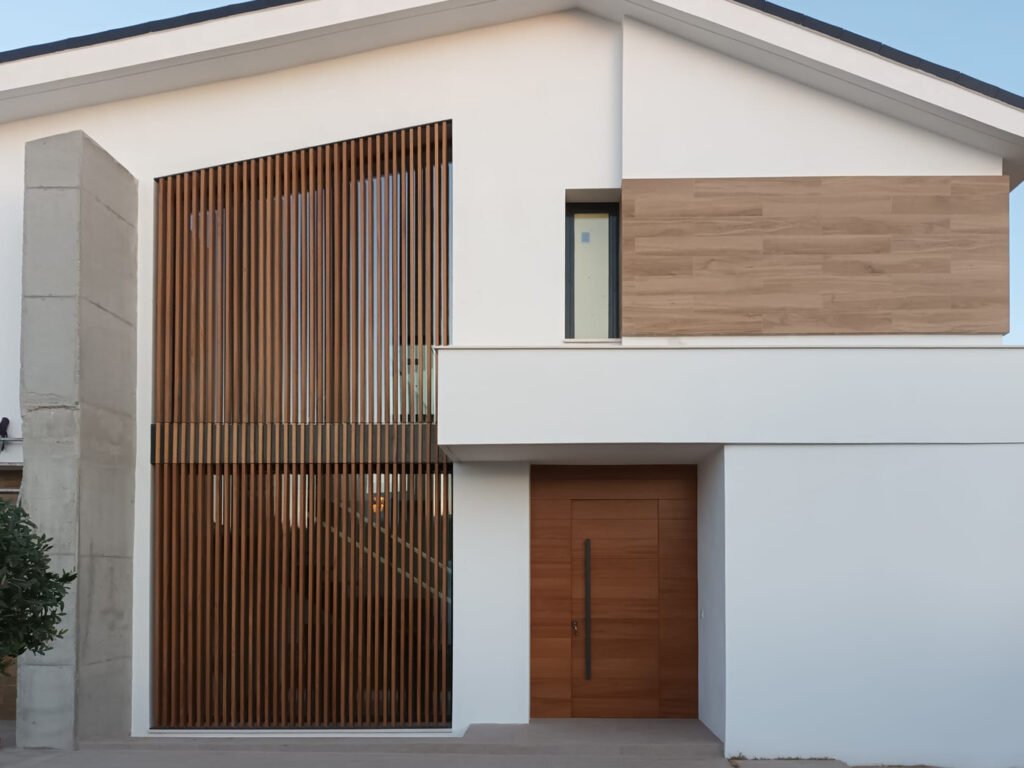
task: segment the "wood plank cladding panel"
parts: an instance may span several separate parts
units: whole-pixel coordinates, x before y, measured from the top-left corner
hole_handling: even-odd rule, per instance
[[[159,728],[346,728],[447,726],[451,721],[451,467],[436,445],[434,345],[448,344],[451,124],[442,122],[157,179],[153,458],[153,726]]]
[[[572,610],[571,529],[571,499],[534,498],[531,502],[531,560],[530,567],[531,589],[531,673],[530,688],[532,717],[571,717],[572,710],[572,639],[568,626]]]
[[[682,498],[660,499],[658,503],[659,551],[658,569],[660,621],[659,628],[659,692],[660,712],[663,717],[698,717],[698,591],[696,563],[698,555],[696,477],[690,476],[690,486]]]
[[[1008,329],[1008,178],[1004,176],[958,177],[820,177],[705,179],[624,180],[622,194],[622,334],[626,336],[923,333],[1005,333]]]

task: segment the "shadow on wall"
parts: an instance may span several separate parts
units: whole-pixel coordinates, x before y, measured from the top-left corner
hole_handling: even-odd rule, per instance
[[[0,675],[0,721],[8,720],[13,721],[16,715],[16,694],[17,688],[16,671],[16,667],[12,667],[8,676]]]

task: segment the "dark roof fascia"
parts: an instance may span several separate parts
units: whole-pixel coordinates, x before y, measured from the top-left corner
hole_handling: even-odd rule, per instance
[[[176,16],[64,39],[52,42],[24,47],[0,52],[0,64],[23,59],[110,42],[156,32],[169,30],[238,15],[296,3],[304,0],[248,0],[240,2]]]
[[[1019,109],[1024,109],[1024,96],[900,50],[837,26],[789,9],[767,0],[731,0],[745,6],[849,44],[892,61],[927,73]],[[29,58],[187,26],[204,22],[296,3],[305,0],[247,0],[247,1],[77,37],[0,52],[0,64]]]

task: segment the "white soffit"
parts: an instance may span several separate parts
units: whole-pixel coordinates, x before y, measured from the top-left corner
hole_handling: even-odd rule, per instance
[[[86,46],[0,63],[0,123],[156,93],[276,71],[412,41],[511,21],[572,8],[572,0],[306,0],[284,5]]]
[[[0,123],[112,101],[278,70],[425,38],[576,8],[616,21],[630,17],[786,77],[1005,158],[1007,171],[1017,184],[1024,173],[1024,110],[810,29],[729,0],[308,0],[13,61],[0,64]]]

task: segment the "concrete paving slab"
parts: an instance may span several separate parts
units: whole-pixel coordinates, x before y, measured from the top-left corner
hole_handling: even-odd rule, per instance
[[[791,760],[783,759],[733,759],[729,761],[735,768],[849,768],[845,762],[831,759],[795,759]]]
[[[283,763],[280,754],[254,753],[190,752],[185,754],[175,753],[178,760],[187,760],[189,768],[277,768],[286,765],[290,768],[425,768],[576,768],[635,768],[673,766],[680,768],[719,768],[718,764],[682,761],[677,758],[647,758],[627,761],[618,756],[586,756],[431,755],[389,754],[359,755],[316,753],[291,753]],[[18,768],[41,766],[48,768],[172,768],[178,768],[181,763],[172,763],[167,752],[80,752],[31,757],[21,762],[8,762],[4,753],[0,751],[0,766]]]
[[[721,745],[701,724],[689,721],[561,721],[537,721],[525,726],[474,726],[464,737],[340,738],[197,738],[163,737],[84,743],[78,752],[27,750],[0,750],[0,767],[93,768],[179,768],[183,763],[193,768],[273,768],[286,765],[301,768],[335,766],[375,768],[451,767],[512,768],[591,768],[632,767],[731,768],[722,756]]]

